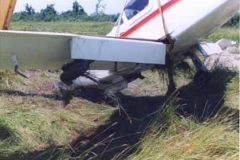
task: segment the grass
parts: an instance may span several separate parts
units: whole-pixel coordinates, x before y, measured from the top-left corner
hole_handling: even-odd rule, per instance
[[[190,117],[186,118],[176,115],[175,112],[174,106],[168,105],[166,108],[159,110],[149,127],[149,130],[147,130],[136,152],[127,159],[132,160],[136,160],[140,159],[149,160],[173,160],[178,159],[182,160],[191,159],[207,159],[227,159],[231,160],[239,158],[239,142],[232,139],[238,139],[238,134],[237,130],[232,130],[234,124],[224,122],[221,118],[227,118],[227,115],[222,116],[220,115],[208,120],[203,123],[199,123],[194,120]]]
[[[68,33],[72,33],[84,35],[105,35],[110,31],[113,26],[113,23],[107,22],[97,22],[99,23],[93,22],[84,22],[86,23],[80,22],[56,22],[52,23],[46,22],[13,22],[12,24],[11,22],[11,26],[10,30],[32,31],[54,32]]]
[[[134,154],[127,157],[128,160],[136,160],[140,159],[149,160],[175,160],[179,159],[183,160],[192,159],[200,160],[204,159],[208,160],[212,159],[217,160],[223,159],[230,160],[238,159],[239,155],[239,126],[238,122],[239,114],[239,73],[216,69],[215,69],[212,74],[211,88],[208,93],[202,94],[191,85],[180,87],[183,92],[187,93],[187,97],[193,101],[194,103],[184,100],[186,95],[180,96],[181,101],[183,97],[183,103],[177,103],[175,98],[170,101],[166,101],[155,114],[154,118],[151,121],[141,139]],[[175,77],[179,85],[190,82],[186,77],[183,82],[184,73],[180,72],[183,75]],[[189,116],[189,109],[192,110]],[[190,108],[185,106],[190,104]]]
[[[213,81],[208,93],[203,93],[196,89],[192,83],[192,70],[187,75],[185,71],[177,70],[175,78],[181,91],[177,97],[168,99],[163,95],[166,91],[166,86],[161,75],[157,72],[144,72],[145,79],[136,81],[130,84],[128,89],[124,90],[119,96],[120,104],[122,109],[117,108],[111,101],[109,103],[101,101],[93,102],[80,97],[85,97],[80,91],[71,89],[63,93],[54,85],[54,81],[59,80],[59,71],[23,71],[29,79],[22,78],[10,71],[0,72],[0,159],[56,159],[60,160],[71,159],[123,159],[136,160],[140,159],[147,160],[163,159],[167,160],[182,159],[206,160],[219,159],[234,160],[238,158],[239,154],[238,120],[239,106],[239,73],[228,71],[216,70],[212,72]],[[113,24],[109,23],[82,23],[67,22],[39,23],[13,22],[10,29],[19,30],[58,32],[97,35],[104,35],[109,32]],[[231,39],[239,42],[238,37],[238,30],[222,28],[208,37],[209,42],[224,38]]]
[[[115,110],[102,104],[95,104],[85,100],[73,97],[69,106],[65,105],[62,95],[58,92],[56,87],[51,85],[56,75],[48,72],[40,73],[34,71],[24,72],[30,78],[27,80],[13,74],[8,73],[8,78],[4,76],[0,82],[0,131],[1,135],[0,142],[0,158],[6,158],[11,156],[17,154],[17,157],[29,157],[28,153],[44,150],[51,146],[63,146],[68,144],[72,141],[76,139],[79,135],[83,135],[106,121],[109,115]],[[22,86],[24,83],[25,87]]]
[[[215,32],[207,37],[208,40],[214,42],[215,42],[223,38],[232,40],[239,43],[240,41],[240,33],[239,28],[221,28],[219,29]]]
[[[239,105],[240,101],[239,96],[240,98],[239,91],[239,74],[238,74],[228,83],[227,88],[227,90],[225,94],[226,105],[233,108],[239,109]]]

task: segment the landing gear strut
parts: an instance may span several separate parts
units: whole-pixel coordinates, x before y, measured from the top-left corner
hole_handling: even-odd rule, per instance
[[[166,95],[167,96],[171,95],[176,89],[176,85],[174,81],[173,71],[174,67],[172,62],[169,58],[168,56],[167,59],[167,67],[168,81],[169,79],[168,85],[168,89]]]

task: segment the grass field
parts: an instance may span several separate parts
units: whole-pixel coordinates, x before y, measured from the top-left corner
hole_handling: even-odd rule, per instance
[[[0,71],[0,159],[7,159],[11,160],[20,159],[38,160],[46,159],[57,160],[84,159],[99,159],[106,160],[110,159],[147,160],[229,160],[237,160],[239,156],[239,123],[238,119],[239,113],[239,72],[215,69],[212,74],[212,81],[206,94],[200,91],[192,84],[193,71],[187,73],[178,69],[175,77],[179,90],[173,97],[166,97],[166,80],[155,71],[144,72],[146,79],[133,82],[128,88],[118,95],[119,99],[119,104],[111,100],[99,100],[91,99],[95,96],[79,90],[72,89],[62,92],[54,85],[54,81],[58,80],[59,72],[43,71],[23,71],[29,79],[21,78],[10,71]],[[96,35],[104,35],[109,32],[113,24],[109,23],[67,23],[63,22],[49,23],[29,23],[17,22],[12,24],[11,29],[18,30],[65,32],[72,33]],[[238,29],[221,29],[208,37],[208,41],[215,41],[221,38],[232,39],[239,42]]]
[[[84,23],[80,22],[56,22],[52,23],[42,22],[15,22],[11,24],[11,30],[31,31],[37,31],[52,32],[71,33],[86,35],[105,35],[110,31],[113,26],[113,23],[107,22],[101,22],[97,23],[89,22]]]

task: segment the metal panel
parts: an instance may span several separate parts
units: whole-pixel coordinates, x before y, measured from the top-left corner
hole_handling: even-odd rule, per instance
[[[72,39],[71,50],[71,55],[72,59],[84,59],[100,61],[104,61],[125,62],[135,63],[154,64],[161,64],[161,65],[165,64],[166,49],[166,45],[162,43],[154,42],[140,41],[136,40],[118,39],[109,38],[95,37],[82,36],[80,37],[75,37]]]
[[[70,44],[71,38],[75,35],[67,34],[45,33],[28,32],[6,31],[0,31],[0,69],[13,69],[14,67],[12,60],[13,54],[16,54],[20,69],[56,69],[60,68],[63,64],[68,62],[71,60],[70,55]]]

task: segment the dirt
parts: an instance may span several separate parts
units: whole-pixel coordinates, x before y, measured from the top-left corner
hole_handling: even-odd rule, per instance
[[[233,45],[235,46],[231,46],[224,50],[224,52],[212,55],[206,58],[206,59],[205,63],[209,70],[211,70],[217,67],[217,68],[224,69],[239,71],[240,69],[240,50],[239,45]]]

